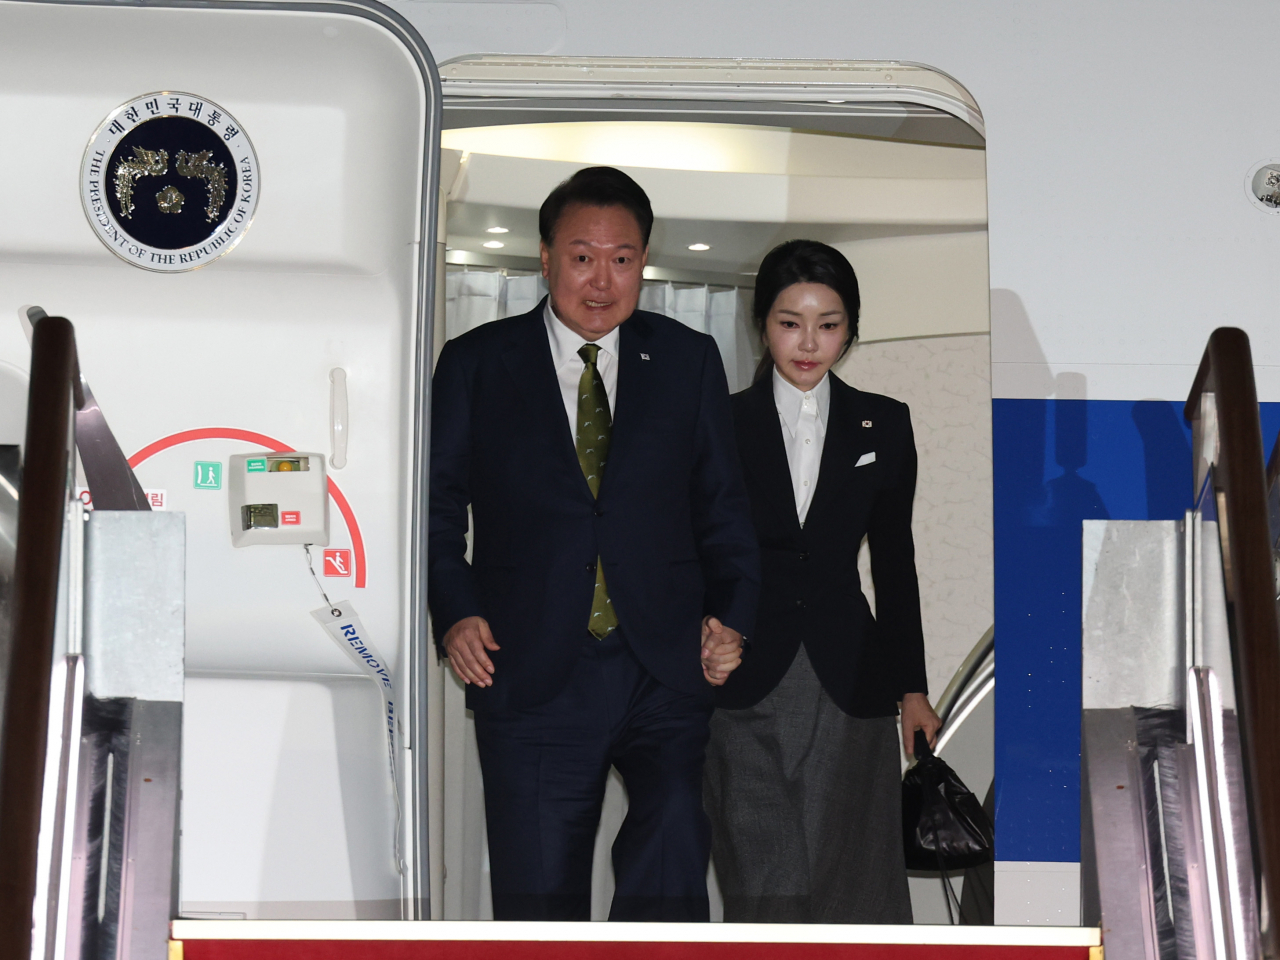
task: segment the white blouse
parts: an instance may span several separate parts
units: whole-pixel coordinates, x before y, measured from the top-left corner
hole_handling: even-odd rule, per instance
[[[775,403],[783,429],[783,437],[792,480],[798,519],[803,527],[818,479],[827,420],[829,416],[831,387],[828,374],[811,392],[802,391],[784,379],[775,367],[773,371],[773,390]]]

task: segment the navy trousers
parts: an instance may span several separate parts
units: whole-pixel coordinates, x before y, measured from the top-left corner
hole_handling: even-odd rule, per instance
[[[712,699],[672,691],[651,678],[617,631],[601,642],[585,634],[581,656],[566,687],[544,705],[499,711],[477,710],[475,720],[484,784],[494,915],[498,920],[589,920],[593,850],[609,768],[616,766],[627,788],[629,809],[611,850],[616,888],[609,919],[633,921],[708,921],[707,875],[711,831],[702,804],[702,778]]]

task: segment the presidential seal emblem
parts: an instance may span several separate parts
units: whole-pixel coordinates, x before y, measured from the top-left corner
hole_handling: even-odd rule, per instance
[[[208,99],[185,93],[161,92],[142,96],[113,110],[91,138],[81,167],[81,197],[89,222],[103,243],[121,258],[141,268],[166,273],[194,270],[226,254],[242,239],[254,216],[260,191],[257,157],[241,124],[222,107]]]

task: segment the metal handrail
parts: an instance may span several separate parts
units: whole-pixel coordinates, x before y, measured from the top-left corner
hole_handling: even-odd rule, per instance
[[[1279,904],[1271,892],[1280,873],[1280,732],[1280,633],[1275,602],[1275,581],[1268,533],[1267,492],[1259,414],[1248,335],[1236,328],[1219,328],[1211,335],[1185,407],[1185,417],[1194,424],[1197,498],[1206,479],[1211,483],[1218,514],[1242,750],[1261,915],[1274,917]],[[1260,932],[1263,956],[1276,957],[1279,949],[1274,921]]]
[[[1276,563],[1276,597],[1278,605],[1280,604],[1280,435],[1278,435],[1267,463],[1266,474],[1268,522],[1268,536]],[[1278,615],[1280,615],[1280,607],[1278,606]]]
[[[0,759],[0,875],[0,955],[25,958],[31,952],[32,910],[36,889],[37,859],[63,526],[70,490],[74,408],[83,401],[79,386],[73,325],[63,317],[44,317],[35,324],[33,332],[22,492],[19,507],[15,565],[11,653]]]
[[[994,649],[994,641],[995,633],[993,624],[982,636],[967,656],[938,700],[935,706],[935,712],[945,725],[958,700],[968,686],[970,682]]]
[[[987,656],[981,660],[976,670],[970,674],[965,685],[948,707],[945,717],[939,714],[943,722],[939,729],[935,753],[941,755],[952,738],[962,727],[970,715],[995,686],[995,659],[991,647]]]

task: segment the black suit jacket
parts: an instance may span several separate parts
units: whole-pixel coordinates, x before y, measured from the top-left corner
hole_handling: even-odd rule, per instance
[[[917,462],[908,406],[889,397],[858,391],[831,374],[831,395],[819,476],[803,528],[798,520],[786,451],[770,375],[732,398],[736,433],[762,554],[762,594],[756,629],[742,664],[716,692],[717,706],[733,709],[751,707],[773,689],[789,668],[802,641],[825,690],[845,712],[861,718],[894,715],[904,692],[927,692],[919,596],[911,524]],[[861,588],[856,559],[864,534],[869,540],[877,613],[874,619]]]
[[[484,616],[502,650],[491,654],[495,667],[493,687],[466,689],[471,709],[542,703],[560,691],[586,642],[597,556],[603,560],[606,582],[624,635],[642,665],[662,684],[711,699],[700,665],[700,622],[707,613],[746,633],[754,622],[759,586],[759,554],[735,443],[725,374],[714,340],[664,316],[637,311],[620,327],[618,379],[610,450],[597,502],[579,467],[540,306],[525,315],[485,324],[445,344],[433,379],[428,594],[436,638],[465,616]],[[473,521],[472,559],[465,559],[469,504]]]

